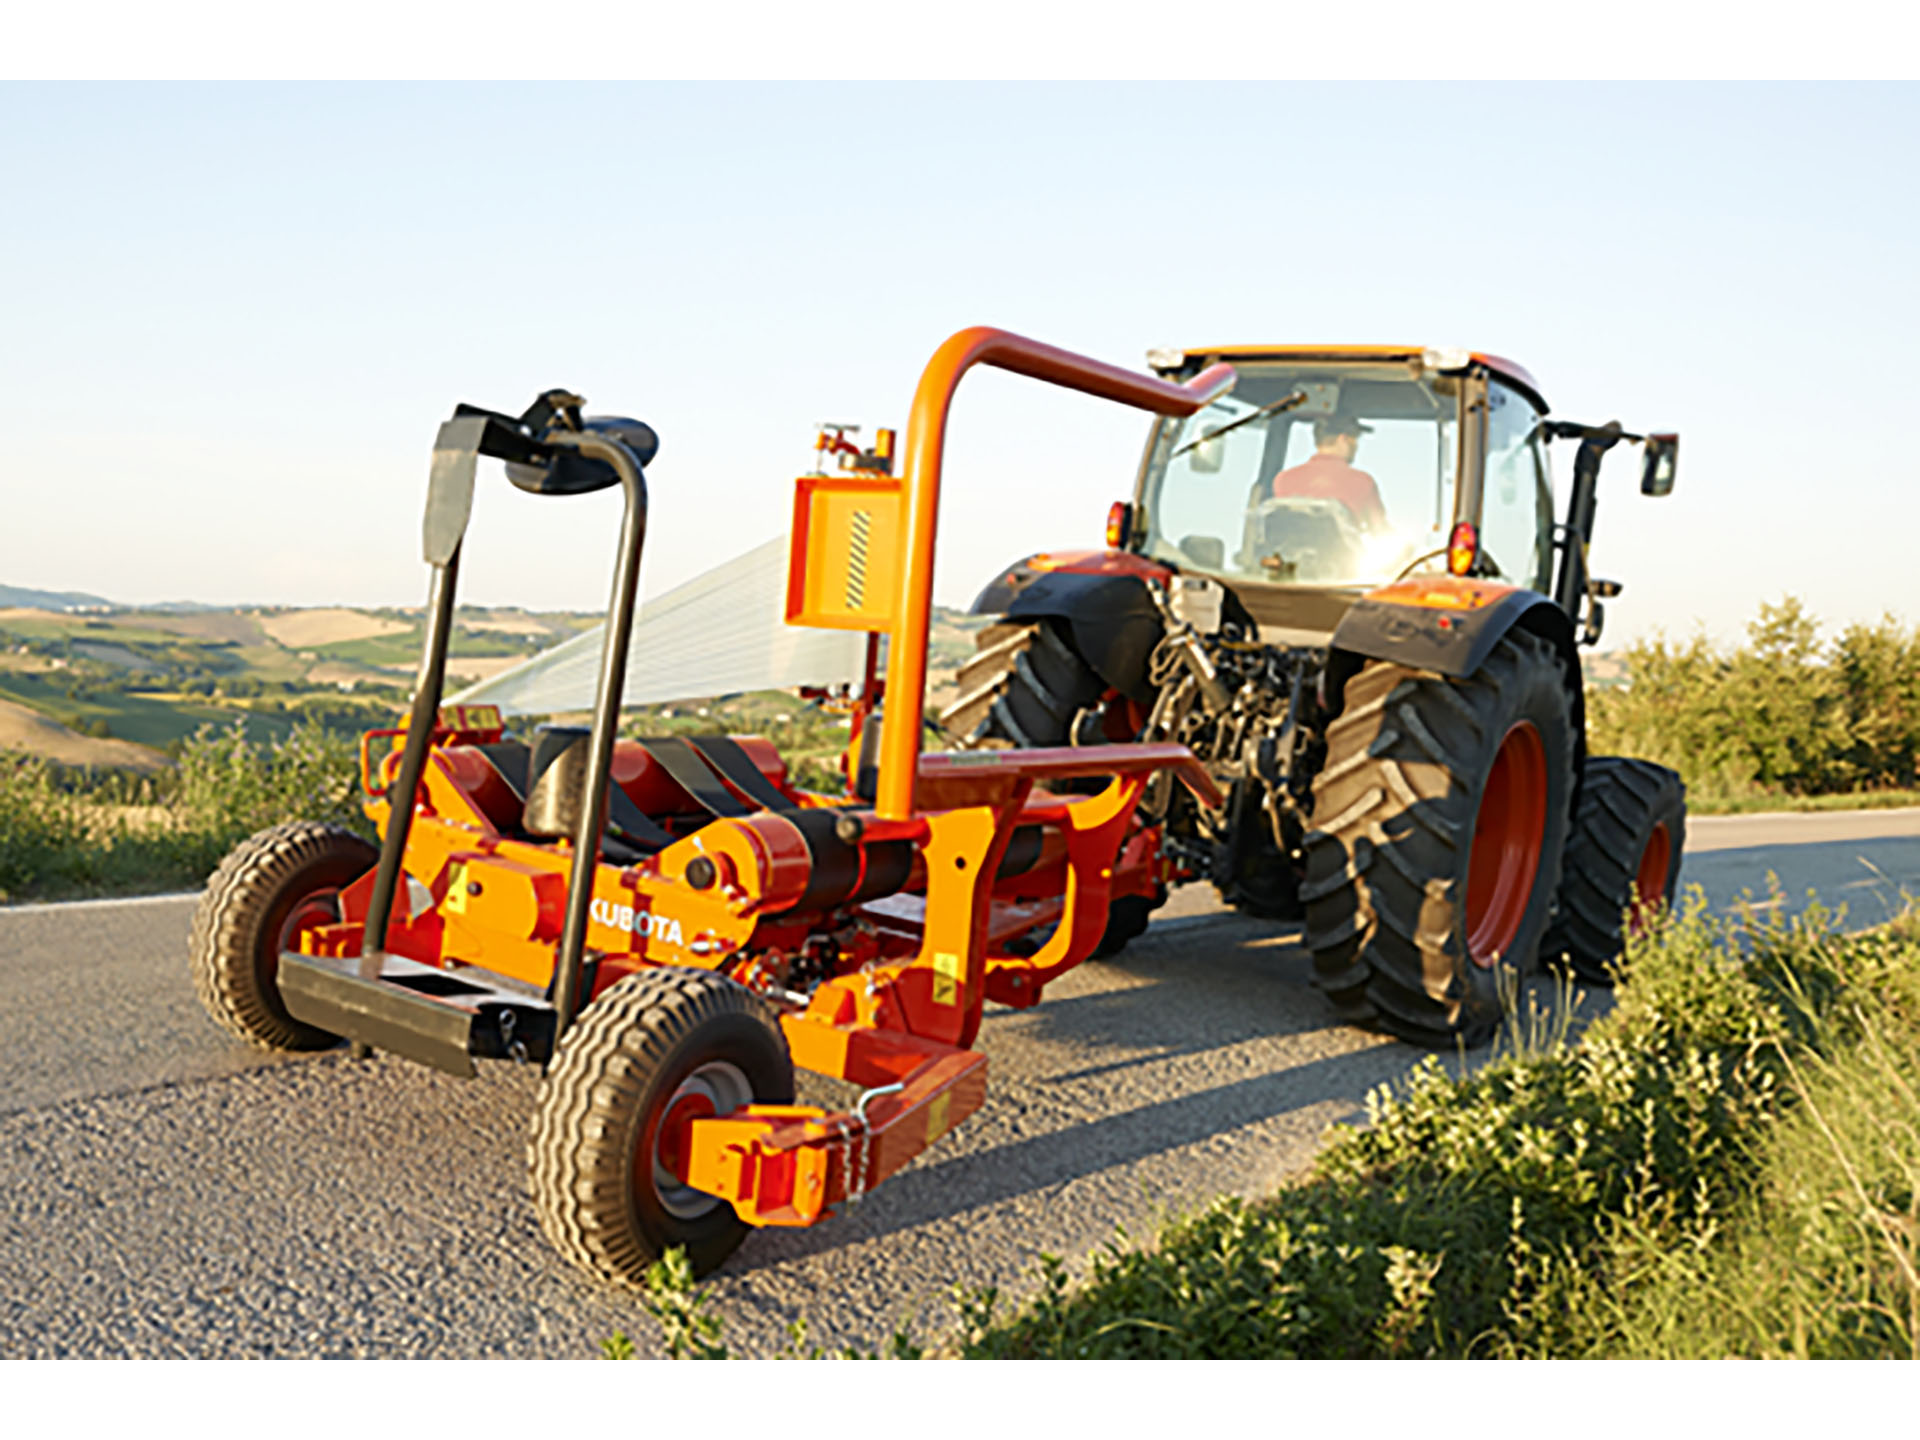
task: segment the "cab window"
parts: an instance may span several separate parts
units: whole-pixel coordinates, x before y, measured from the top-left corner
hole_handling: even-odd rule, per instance
[[[1509,583],[1544,592],[1550,577],[1552,496],[1539,429],[1540,413],[1516,391],[1494,379],[1488,386],[1488,425],[1480,536],[1483,555],[1500,577]]]

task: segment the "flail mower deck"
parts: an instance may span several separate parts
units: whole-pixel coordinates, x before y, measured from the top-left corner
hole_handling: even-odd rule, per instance
[[[800,791],[773,745],[759,738],[616,740],[656,437],[639,421],[582,417],[578,397],[550,391],[518,418],[461,405],[437,437],[423,535],[433,579],[425,657],[407,723],[362,740],[365,803],[384,840],[379,850],[342,828],[297,822],[255,835],[222,863],[195,917],[192,968],[208,1012],[235,1035],[271,1049],[319,1049],[346,1038],[468,1075],[477,1055],[546,1065],[528,1148],[536,1209],[555,1246],[594,1275],[632,1285],[664,1249],[682,1245],[699,1271],[719,1265],[752,1226],[812,1224],[895,1173],[982,1105],[987,1061],[974,1049],[985,1000],[1025,1007],[1101,942],[1112,895],[1150,893],[1163,879],[1155,831],[1131,823],[1148,781],[1170,771],[1205,805],[1221,796],[1184,745],[1138,744],[921,755],[922,707],[946,412],[958,381],[973,364],[992,365],[1164,415],[1189,415],[1234,383],[1224,364],[1177,385],[991,330],[966,330],[937,351],[919,383],[901,476],[877,468],[802,478],[796,490],[787,620],[890,636],[887,678],[861,696],[873,724],[854,724],[847,795]],[[519,489],[550,496],[622,486],[626,508],[591,727],[541,727],[530,745],[508,740],[493,707],[440,705],[460,554],[480,456],[502,459]],[[792,1103],[794,1065],[861,1086],[858,1103],[838,1114]],[[1097,794],[1063,793],[1062,782],[1106,778]]]

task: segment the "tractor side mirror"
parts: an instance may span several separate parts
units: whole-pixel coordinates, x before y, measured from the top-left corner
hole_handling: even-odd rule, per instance
[[[1590,647],[1597,644],[1604,630],[1605,618],[1605,607],[1597,599],[1589,602],[1580,642],[1583,647]]]
[[[1647,434],[1643,446],[1644,455],[1641,488],[1643,496],[1664,497],[1673,490],[1677,463],[1678,435],[1673,433]]]

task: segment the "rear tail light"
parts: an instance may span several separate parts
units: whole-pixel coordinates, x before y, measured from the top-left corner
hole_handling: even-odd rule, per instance
[[[1470,522],[1462,521],[1453,528],[1450,537],[1448,551],[1448,569],[1451,574],[1464,577],[1471,574],[1478,558],[1479,544],[1476,527]]]
[[[1131,541],[1133,528],[1133,506],[1128,502],[1122,501],[1113,503],[1109,510],[1106,523],[1105,540],[1109,549],[1124,550]]]

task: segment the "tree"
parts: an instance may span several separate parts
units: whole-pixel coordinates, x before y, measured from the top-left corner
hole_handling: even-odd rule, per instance
[[[1786,595],[1778,605],[1761,604],[1759,616],[1748,625],[1749,645],[1733,656],[1727,701],[1755,763],[1754,778],[1761,786],[1782,788],[1792,793],[1815,793],[1844,784],[1842,754],[1847,747],[1846,722],[1839,677],[1822,657],[1817,622],[1796,596]]]
[[[1920,782],[1920,625],[1907,630],[1889,613],[1876,625],[1854,624],[1843,633],[1835,649],[1835,663],[1844,699],[1848,740],[1844,758],[1850,784],[1866,787],[1911,787]]]

